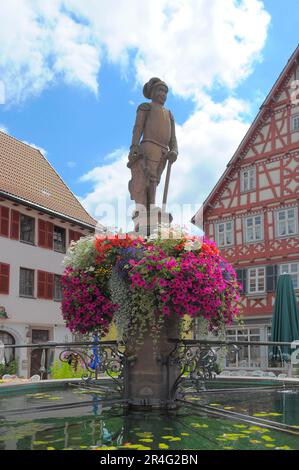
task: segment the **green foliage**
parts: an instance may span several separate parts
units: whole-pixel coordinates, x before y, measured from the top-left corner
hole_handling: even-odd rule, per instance
[[[132,298],[129,287],[128,282],[119,277],[115,269],[112,269],[111,276],[109,283],[111,294],[111,299],[113,303],[118,305],[118,308],[114,315],[114,319],[118,334],[118,337],[124,339],[128,333],[129,324],[131,312],[133,307],[132,302]]]
[[[17,371],[17,362],[15,359],[11,361],[6,365],[0,365],[0,377],[7,374],[12,375],[16,375]]]
[[[57,361],[54,361],[53,365],[50,369],[51,378],[54,379],[58,379],[77,378],[81,378],[84,373],[86,373],[86,369],[83,368],[79,366],[78,367],[76,371],[67,363],[56,360]]]
[[[95,260],[98,254],[95,248],[93,236],[85,236],[87,237],[82,237],[76,242],[72,242],[68,250],[63,262],[66,267],[71,267],[74,269],[94,270]]]

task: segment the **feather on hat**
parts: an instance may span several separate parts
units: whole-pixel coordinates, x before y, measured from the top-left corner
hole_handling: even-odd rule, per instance
[[[168,87],[165,82],[156,77],[153,77],[144,85],[143,90],[143,94],[147,99],[151,99],[151,95],[154,88],[155,87],[158,85],[162,85],[166,87],[168,92]]]

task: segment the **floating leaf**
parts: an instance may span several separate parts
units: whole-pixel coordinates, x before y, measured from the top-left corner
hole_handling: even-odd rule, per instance
[[[180,434],[183,436],[188,436],[191,434],[183,432]]]
[[[232,450],[235,448],[228,446],[224,446],[223,449],[228,450]]]
[[[281,450],[292,450],[292,448],[286,445],[278,447],[277,447],[274,449]]]
[[[273,444],[266,444],[265,447],[269,448],[273,448],[276,446]]]
[[[46,441],[35,441],[34,440],[33,445],[41,445],[48,444],[48,442]]]
[[[261,443],[261,441],[254,439],[250,440],[249,442],[254,444]]]
[[[163,443],[159,443],[159,448],[162,449],[167,449],[170,447],[168,445]]]
[[[239,428],[242,429],[240,428],[245,428],[248,426],[241,424],[236,424],[234,425],[232,426],[234,427]]]
[[[139,439],[140,442],[144,442],[148,443],[153,442],[153,439],[147,438],[142,438],[144,439]]]
[[[276,440],[271,437],[267,435],[264,435],[260,437],[266,441],[272,441]]]
[[[270,432],[270,430],[266,428],[262,428],[257,426],[252,426],[248,428],[250,429],[249,430],[255,431],[263,433],[268,432]]]
[[[104,446],[102,447],[96,447],[91,450],[115,450],[118,448],[114,446]],[[63,450],[67,450],[69,449],[65,449]]]
[[[209,427],[208,424],[207,424],[191,423],[191,426],[195,428],[207,428]]]
[[[168,440],[173,438],[175,436],[171,436],[165,435],[167,436],[162,436],[162,438]]]
[[[231,406],[230,406],[226,406],[225,405],[224,410],[230,410],[235,408]]]
[[[223,406],[221,404],[217,403],[209,403],[209,406]]]

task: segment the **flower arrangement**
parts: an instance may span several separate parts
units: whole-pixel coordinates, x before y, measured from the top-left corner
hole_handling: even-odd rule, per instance
[[[210,329],[219,329],[225,324],[230,324],[237,315],[239,306],[239,286],[234,269],[220,255],[215,243],[203,238],[180,233],[179,237],[173,231],[168,238],[164,239],[158,236],[146,240],[125,235],[86,237],[71,245],[65,260],[66,269],[62,278],[63,295],[62,312],[67,325],[72,332],[106,334],[113,318],[123,337],[134,337],[137,345],[141,343],[147,330],[157,339],[167,317],[182,319],[186,314],[193,319],[204,318],[208,323]]]

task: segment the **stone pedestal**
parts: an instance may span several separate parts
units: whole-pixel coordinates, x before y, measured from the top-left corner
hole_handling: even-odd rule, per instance
[[[159,207],[153,207],[148,211],[141,206],[139,210],[135,211],[135,212],[132,218],[134,223],[134,230],[137,234],[141,236],[146,237],[158,230],[161,225],[164,227],[170,227],[173,219],[172,215]]]
[[[173,392],[173,386],[181,370],[176,365],[171,363],[169,356],[171,352],[174,348],[176,344],[166,341],[169,339],[178,339],[178,320],[174,318],[167,318],[154,352],[153,340],[149,334],[145,336],[143,345],[138,348],[136,354],[136,359],[132,361],[127,360],[124,373],[124,399],[126,399],[130,407],[147,409],[156,408],[171,408],[175,407]],[[134,337],[127,346],[130,350],[134,348]]]

